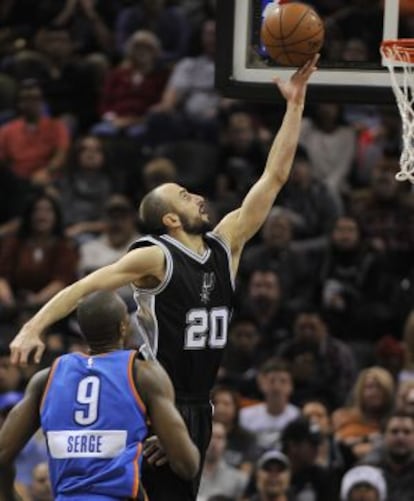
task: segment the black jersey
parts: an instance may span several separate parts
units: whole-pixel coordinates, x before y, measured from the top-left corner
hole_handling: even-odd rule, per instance
[[[165,279],[155,289],[149,290],[134,287],[139,327],[146,341],[171,378],[177,395],[206,397],[214,383],[227,339],[228,326],[231,313],[234,285],[231,269],[231,254],[227,246],[216,234],[207,233],[204,238],[207,249],[202,257],[169,235],[143,237],[131,245],[131,249],[157,244],[164,252],[166,263]]]

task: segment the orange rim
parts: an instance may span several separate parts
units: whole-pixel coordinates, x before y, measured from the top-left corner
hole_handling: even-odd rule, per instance
[[[387,59],[399,62],[414,64],[414,39],[396,39],[394,40],[384,40],[381,44],[381,52],[383,56]]]

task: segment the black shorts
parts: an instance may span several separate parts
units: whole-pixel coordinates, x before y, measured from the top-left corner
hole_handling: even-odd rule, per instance
[[[210,403],[205,401],[197,403],[191,402],[191,398],[177,401],[176,406],[183,418],[189,431],[190,436],[200,452],[200,469],[196,478],[191,481],[184,480],[177,476],[171,469],[168,464],[158,467],[151,466],[144,460],[142,466],[142,480],[143,486],[148,496],[149,501],[195,501],[197,496],[205,454],[211,438],[212,408]]]

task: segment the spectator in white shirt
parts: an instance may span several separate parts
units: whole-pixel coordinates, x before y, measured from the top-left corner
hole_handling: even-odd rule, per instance
[[[299,416],[300,412],[297,407],[289,403],[289,400],[293,390],[293,384],[291,374],[288,365],[282,360],[273,358],[266,361],[260,369],[257,380],[259,388],[264,397],[264,402],[242,409],[240,413],[240,423],[242,427],[256,434],[259,449],[263,451],[280,445],[279,439],[281,433],[288,423]]]
[[[227,464],[224,459],[224,454],[226,447],[226,430],[223,424],[218,422],[213,422],[211,440],[206,455],[197,501],[205,501],[216,495],[222,495],[237,499],[241,497],[248,482],[248,476],[243,472]]]

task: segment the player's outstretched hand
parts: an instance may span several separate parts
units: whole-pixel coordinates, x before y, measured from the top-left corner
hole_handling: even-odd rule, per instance
[[[278,87],[281,93],[286,100],[287,101],[296,104],[303,105],[305,98],[307,84],[311,76],[317,69],[317,65],[320,55],[316,54],[313,58],[308,61],[300,68],[296,71],[288,81],[284,81],[277,77],[272,80]]]
[[[161,445],[157,436],[153,434],[153,436],[147,438],[144,442],[143,450],[143,454],[149,464],[154,466],[162,466],[168,462],[167,457]]]
[[[16,365],[27,365],[29,357],[34,351],[34,362],[39,363],[45,348],[45,344],[42,338],[42,333],[37,331],[27,322],[21,329],[10,345],[11,357],[11,362]]]

